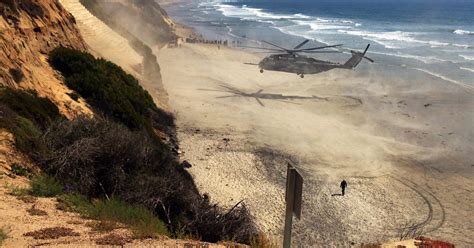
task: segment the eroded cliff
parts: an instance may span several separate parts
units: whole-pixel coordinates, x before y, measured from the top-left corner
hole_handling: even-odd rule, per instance
[[[68,117],[83,113],[91,113],[90,110],[82,99],[75,101],[68,95],[72,92],[64,86],[59,76],[49,65],[47,61],[47,54],[56,47],[63,46],[85,51],[87,47],[76,26],[74,17],[62,7],[58,1],[54,0],[6,0],[0,2],[0,86],[36,90],[39,94],[47,97],[57,104],[62,113]]]

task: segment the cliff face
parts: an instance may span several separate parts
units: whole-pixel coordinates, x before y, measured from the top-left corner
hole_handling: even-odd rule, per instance
[[[173,33],[174,24],[167,14],[165,10],[160,7],[155,1],[145,0],[109,0],[105,1],[96,1],[103,13],[113,21],[115,25],[119,26],[127,31],[131,34],[136,37],[149,46],[162,45],[176,39],[178,37]],[[88,0],[82,0],[83,2]]]
[[[97,27],[86,27],[92,22],[83,18],[83,14],[76,11],[78,1],[92,14],[108,26],[119,35],[128,40],[130,47],[143,58],[139,68],[135,67],[135,71],[140,75],[140,81],[143,87],[151,93],[156,103],[163,108],[169,110],[167,93],[163,87],[161,78],[160,67],[154,54],[152,48],[161,47],[171,41],[176,41],[177,36],[174,32],[175,25],[164,10],[154,1],[142,0],[62,0],[68,10],[70,10],[78,19],[78,23],[83,25],[79,25],[84,34],[88,33],[92,30],[97,30]],[[105,49],[90,43],[88,37],[85,38],[95,52],[105,55]],[[121,59],[115,59],[110,56],[105,56],[105,58],[117,63]],[[104,36],[102,33],[97,36]]]
[[[61,82],[57,73],[52,70],[47,61],[47,54],[58,45],[86,51],[87,47],[76,27],[74,17],[65,10],[57,0],[1,0],[0,5],[0,86],[37,90],[39,94],[47,97],[57,104],[60,109],[66,116],[70,117],[80,113],[91,113],[82,100],[74,101],[66,94],[70,92]]]

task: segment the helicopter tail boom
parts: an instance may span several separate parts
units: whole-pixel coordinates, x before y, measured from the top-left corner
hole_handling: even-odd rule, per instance
[[[351,51],[352,55],[352,56],[343,66],[344,68],[349,69],[354,69],[364,58],[370,61],[370,62],[374,62],[373,60],[365,56],[366,53],[370,46],[370,44],[369,43],[364,51],[364,52]]]

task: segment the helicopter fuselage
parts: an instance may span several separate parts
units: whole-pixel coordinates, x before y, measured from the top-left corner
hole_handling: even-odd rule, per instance
[[[262,73],[263,70],[280,71],[294,73],[299,75],[310,74],[314,74],[330,70],[336,68],[342,68],[345,66],[343,64],[335,63],[327,61],[323,61],[315,59],[310,57],[294,54],[274,54],[276,55],[271,55],[265,58],[258,64]]]

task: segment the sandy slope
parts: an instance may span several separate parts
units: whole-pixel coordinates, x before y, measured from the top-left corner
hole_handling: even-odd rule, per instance
[[[138,54],[129,46],[128,41],[106,25],[93,15],[77,0],[60,0],[61,4],[75,17],[81,34],[88,45],[92,52],[101,57],[103,57],[114,62],[122,67],[130,73],[134,71],[133,67],[140,66],[143,58]]]
[[[472,160],[474,133],[471,127],[474,119],[474,98],[469,90],[407,70],[401,74],[383,66],[362,64],[356,71],[336,70],[299,79],[296,75],[276,72],[259,73],[257,68],[242,63],[260,61],[256,55],[210,45],[185,44],[182,49],[163,49],[158,55],[165,86],[170,96],[170,104],[176,111],[183,157],[194,165],[190,170],[202,190],[210,193],[211,199],[229,206],[242,199],[250,206],[262,227],[276,234],[281,233],[285,168],[288,160],[295,162],[305,177],[303,218],[295,224],[295,244],[340,246],[397,239],[401,229],[407,222],[423,225],[424,234],[453,242],[461,247],[474,246],[474,221],[471,216],[474,212],[471,206],[474,195],[474,177]],[[288,96],[314,96],[327,98],[282,101],[259,99],[263,106],[254,98],[235,95],[236,89],[250,94],[261,89],[266,93],[282,94]],[[331,196],[339,191],[338,184],[344,177],[349,183],[348,196]],[[230,137],[230,142],[222,141]]]

